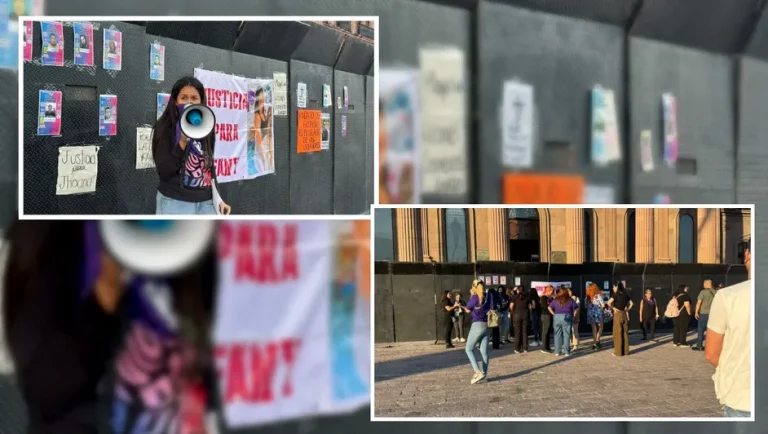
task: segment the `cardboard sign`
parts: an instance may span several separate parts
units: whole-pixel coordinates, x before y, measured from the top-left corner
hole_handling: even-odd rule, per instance
[[[507,204],[579,204],[583,202],[585,185],[583,177],[572,175],[562,175],[509,173],[502,176],[502,203]]]
[[[313,110],[299,109],[298,114],[297,139],[297,152],[302,153],[319,152],[322,146],[321,133],[321,116],[322,114],[320,110]]]

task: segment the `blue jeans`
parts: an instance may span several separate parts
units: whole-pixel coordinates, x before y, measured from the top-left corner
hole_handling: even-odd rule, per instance
[[[488,351],[489,341],[489,331],[486,322],[473,322],[467,337],[465,351],[475,372],[482,371],[483,375],[487,375],[489,359]],[[475,345],[480,341],[480,351],[483,362],[483,369],[480,370],[475,356],[474,349]]]
[[[709,314],[700,314],[698,321],[698,328],[697,326],[698,336],[697,345],[699,349],[704,349],[704,335],[707,328]]]
[[[541,317],[540,313],[532,311],[530,316],[531,318],[531,323],[533,331],[534,336],[534,340],[538,341],[542,341],[541,330]]]
[[[506,311],[502,313],[501,336],[501,340],[504,341],[510,338],[510,315],[509,311]]]
[[[555,354],[561,354],[570,355],[572,334],[573,316],[568,314],[555,314],[553,324],[554,324],[555,348]]]
[[[751,417],[751,413],[747,411],[744,411],[733,409],[727,406],[723,406],[724,416],[727,417],[735,418],[737,417],[741,418],[746,417]]]
[[[212,200],[209,200],[201,202],[187,202],[173,199],[165,196],[158,192],[156,198],[156,215],[216,215],[216,211]]]

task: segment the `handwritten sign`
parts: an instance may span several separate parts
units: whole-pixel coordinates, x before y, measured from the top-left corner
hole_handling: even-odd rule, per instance
[[[307,96],[308,92],[306,83],[299,82],[297,88],[297,106],[300,108],[306,108],[307,102]]]
[[[539,174],[524,174],[511,173],[503,175],[502,198],[502,203],[507,204],[582,204],[584,197],[585,184],[582,176]]]
[[[87,193],[95,192],[98,172],[98,156],[99,146],[90,145],[88,146],[64,146],[59,148],[58,171],[58,175],[56,187],[56,195],[65,195]]]
[[[297,139],[297,152],[302,153],[319,152],[322,146],[321,133],[321,110],[313,110],[299,109],[298,114]]]
[[[155,167],[152,151],[151,141],[152,135],[152,128],[148,127],[138,127],[136,135],[136,145],[137,149],[136,156],[136,169],[146,169]]]
[[[423,164],[422,193],[450,193],[460,195],[466,194],[468,182],[467,177],[466,114],[465,59],[465,54],[460,48],[446,48],[442,49],[425,49],[420,52],[421,92],[421,138]]]
[[[274,116],[287,116],[288,112],[287,89],[287,77],[286,73],[280,73],[276,72],[273,73],[274,87],[273,106],[274,112]]]

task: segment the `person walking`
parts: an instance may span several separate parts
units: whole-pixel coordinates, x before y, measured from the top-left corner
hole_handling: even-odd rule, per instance
[[[475,384],[486,379],[488,374],[489,356],[488,348],[489,344],[488,316],[494,304],[493,295],[493,291],[489,291],[486,297],[483,281],[475,280],[471,290],[471,296],[466,306],[462,307],[465,313],[470,313],[473,321],[468,334],[465,350],[474,371],[474,375],[469,384]],[[479,365],[474,352],[475,347],[479,343],[479,350],[483,361]]]
[[[704,348],[704,338],[707,328],[708,320],[712,303],[715,297],[716,293],[713,287],[711,279],[705,279],[703,283],[703,290],[699,293],[695,310],[695,318],[698,322],[697,327],[697,345],[691,348],[696,351],[702,351]]]
[[[572,348],[574,351],[577,350],[579,343],[579,333],[578,329],[580,320],[580,311],[577,310],[574,316],[572,335]],[[575,301],[576,305],[580,307],[581,305],[579,297],[577,297],[570,286],[565,287],[568,291],[570,297]]]
[[[716,394],[726,417],[751,417],[751,403],[752,385],[751,370],[753,334],[751,323],[752,294],[751,279],[751,241],[748,241],[744,254],[744,263],[747,273],[747,281],[719,290],[713,301],[710,309],[706,336],[705,357],[716,369],[713,379]]]
[[[457,292],[455,296],[455,304],[461,307],[455,309],[453,318],[454,324],[454,329],[456,332],[456,338],[453,339],[453,341],[457,341],[462,343],[465,342],[464,333],[464,323],[465,313],[463,307],[467,305],[462,299],[461,293]]]
[[[555,355],[558,356],[562,355],[570,357],[573,320],[578,311],[579,307],[569,294],[569,291],[565,288],[561,288],[558,292],[554,300],[551,301],[548,308],[554,318],[555,350]]]
[[[688,347],[687,340],[687,333],[690,322],[691,314],[691,300],[687,293],[688,289],[688,285],[680,285],[678,290],[672,296],[677,300],[677,305],[679,309],[679,313],[677,317],[673,318],[673,345],[680,347]]]
[[[541,321],[542,309],[540,299],[535,288],[531,288],[528,292],[531,302],[530,321],[533,332],[534,339],[533,346],[540,346],[542,341],[541,330]]]
[[[640,307],[640,317],[643,334],[642,340],[644,341],[648,340],[648,335],[650,331],[650,340],[656,343],[655,334],[655,326],[656,322],[659,318],[658,303],[654,297],[651,289],[646,289]]]
[[[603,299],[602,292],[595,283],[590,283],[587,288],[586,308],[587,312],[587,321],[590,325],[592,330],[593,342],[592,349],[595,350],[601,347],[600,339],[603,331],[605,319],[605,311],[606,307]]]
[[[620,357],[629,355],[628,316],[633,304],[628,295],[626,294],[623,282],[617,280],[613,286],[613,293],[608,302],[608,306],[612,308],[614,319],[613,326],[614,356]]]
[[[442,299],[443,315],[444,338],[447,350],[456,347],[452,344],[451,340],[453,329],[454,312],[458,306],[451,296],[451,291],[446,290]]]
[[[552,353],[551,345],[553,327],[552,323],[553,317],[549,307],[554,289],[552,285],[548,285],[544,290],[542,294],[539,298],[541,309],[541,315],[542,331],[541,336],[542,340],[541,345],[542,347],[540,351],[543,353]]]
[[[519,288],[517,292],[514,296],[510,305],[510,309],[512,313],[514,332],[515,353],[528,353],[528,331],[531,303],[527,294]]]

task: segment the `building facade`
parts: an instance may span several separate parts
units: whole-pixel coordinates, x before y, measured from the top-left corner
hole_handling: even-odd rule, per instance
[[[751,236],[751,210],[739,208],[640,208],[636,209],[594,208],[553,209],[543,208],[513,209],[467,208],[426,209],[375,209],[375,259],[404,262],[451,262],[506,261],[564,263],[576,264],[585,262],[738,264],[743,262],[743,250]]]

